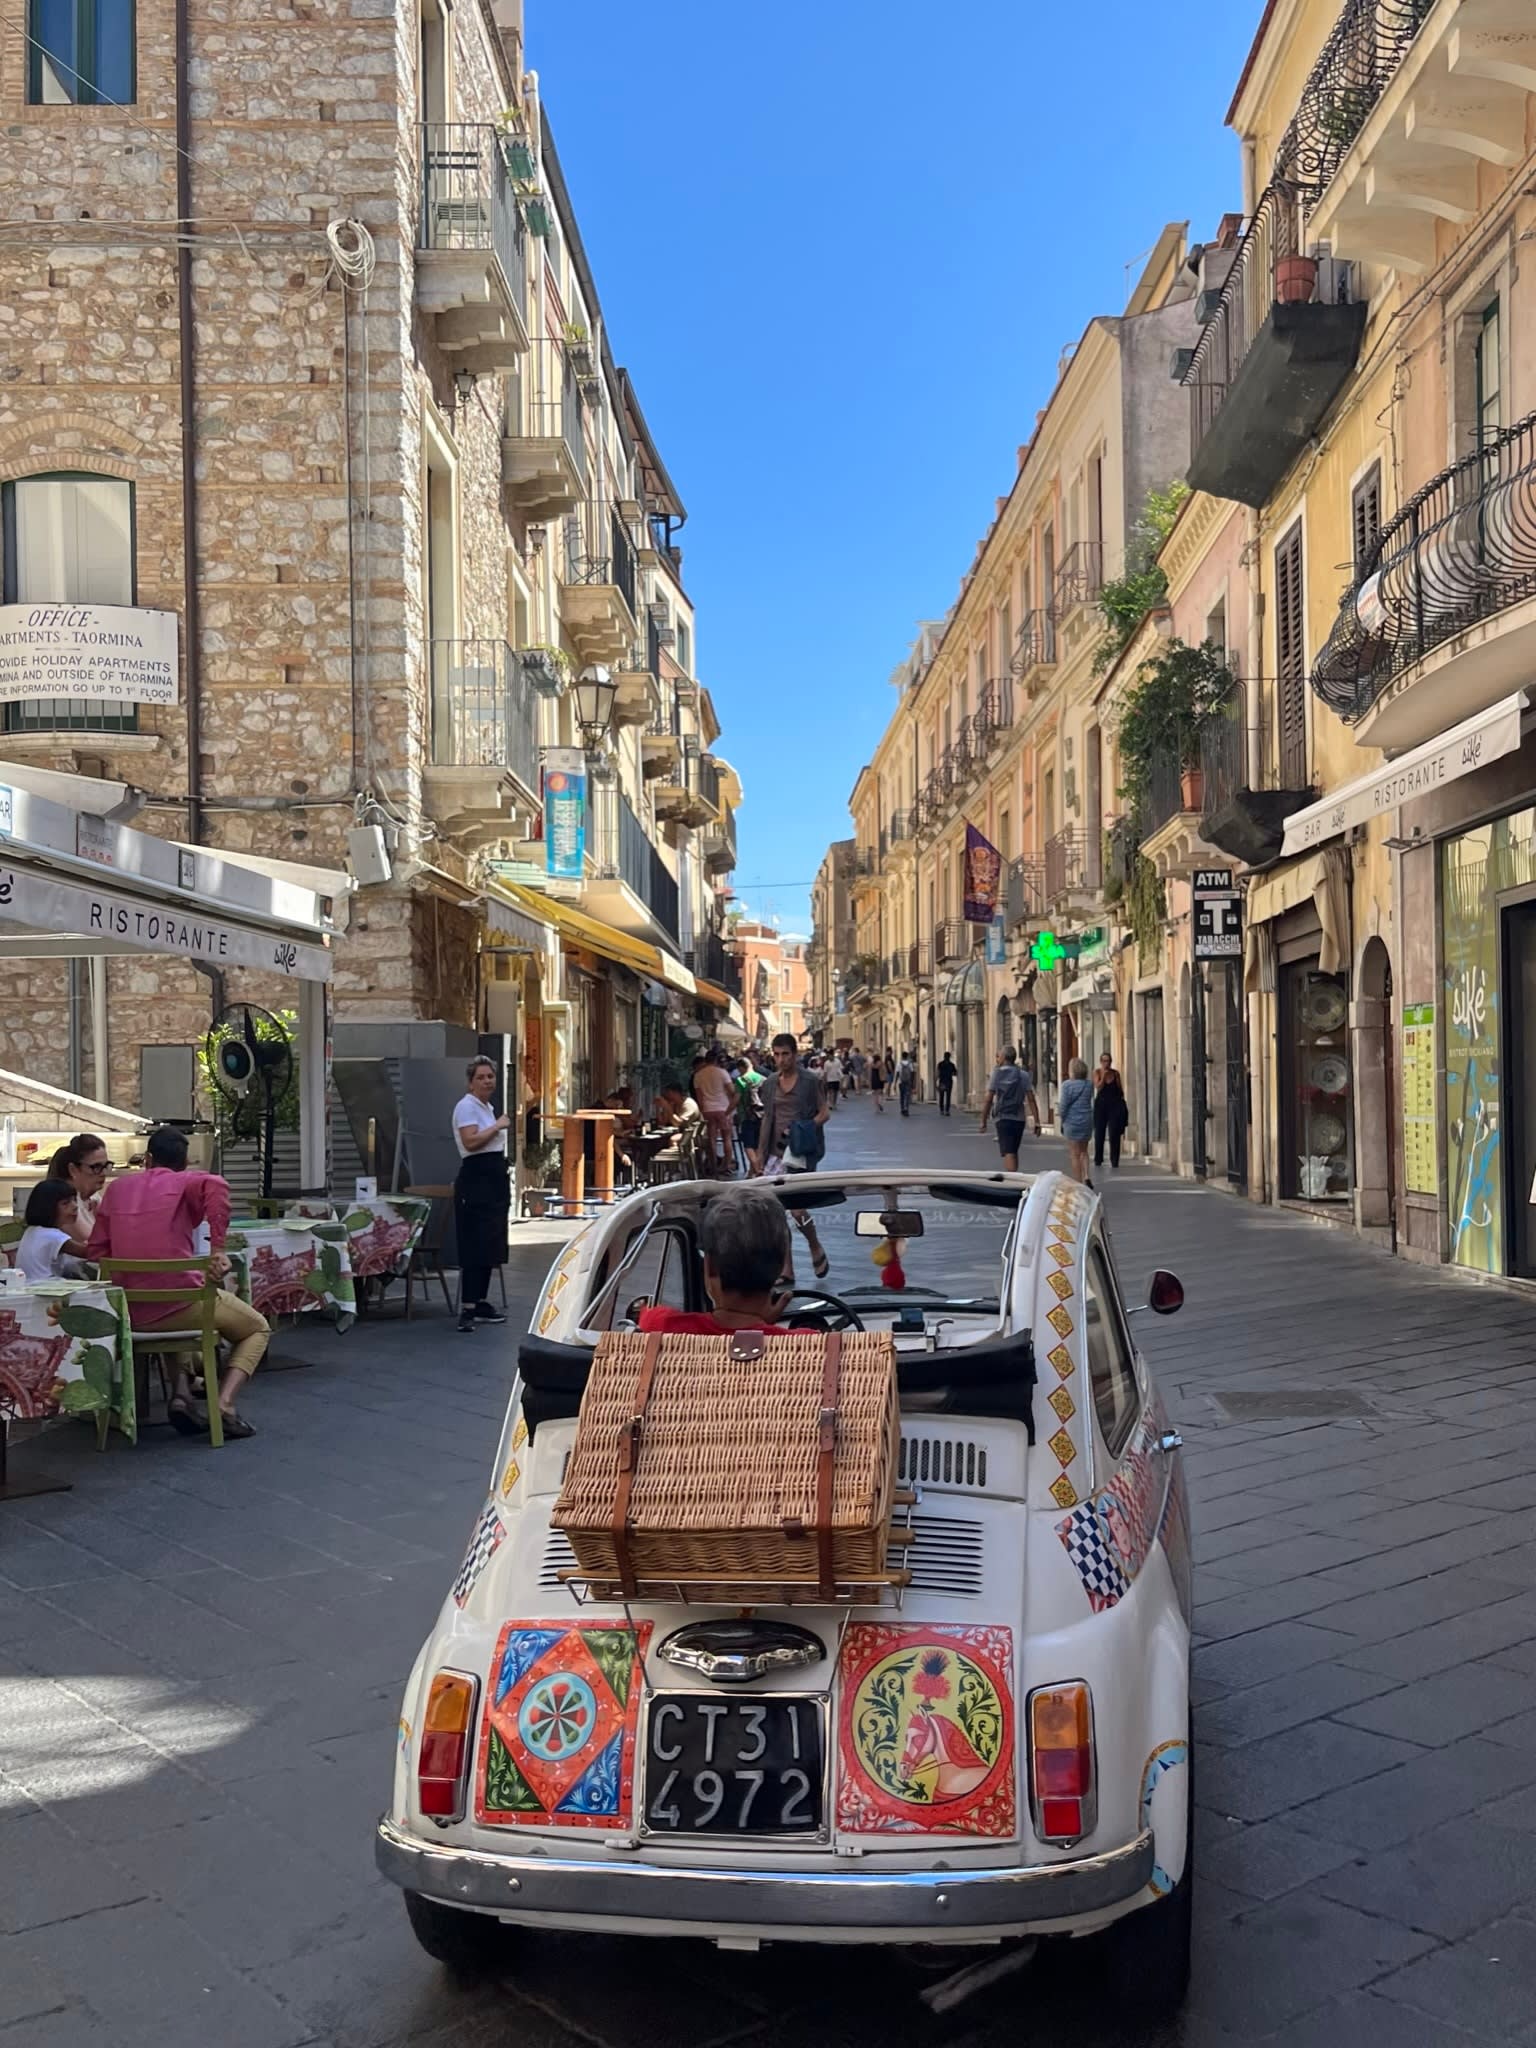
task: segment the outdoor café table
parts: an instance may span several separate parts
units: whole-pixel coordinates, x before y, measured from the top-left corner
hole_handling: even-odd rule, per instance
[[[12,1273],[0,1290],[0,1424],[86,1414],[96,1419],[99,1442],[104,1444],[108,1427],[113,1422],[131,1442],[136,1436],[135,1388],[128,1303],[122,1289],[87,1280],[52,1280],[27,1284]]]
[[[339,1330],[347,1329],[355,1319],[356,1301],[347,1230],[342,1222],[296,1216],[280,1219],[235,1218],[224,1243],[239,1295],[267,1318],[325,1310],[333,1315]]]

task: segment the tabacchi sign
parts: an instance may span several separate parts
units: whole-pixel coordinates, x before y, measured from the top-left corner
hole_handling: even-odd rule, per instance
[[[24,603],[0,606],[0,701],[81,700],[171,705],[178,699],[178,624],[175,612],[106,605],[63,603]]]

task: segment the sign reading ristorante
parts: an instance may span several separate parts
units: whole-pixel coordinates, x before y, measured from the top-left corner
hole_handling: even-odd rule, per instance
[[[178,695],[178,644],[176,612],[84,603],[20,603],[0,606],[0,701],[79,700],[174,705]]]

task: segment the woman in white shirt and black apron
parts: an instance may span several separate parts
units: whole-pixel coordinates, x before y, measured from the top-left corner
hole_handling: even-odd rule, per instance
[[[459,1331],[473,1331],[478,1323],[502,1323],[507,1319],[488,1300],[491,1271],[503,1264],[507,1253],[511,1191],[507,1152],[508,1114],[497,1115],[491,1106],[497,1082],[496,1066],[488,1059],[478,1059],[467,1067],[468,1091],[453,1110],[454,1139],[462,1161],[455,1184],[455,1216],[461,1274]]]

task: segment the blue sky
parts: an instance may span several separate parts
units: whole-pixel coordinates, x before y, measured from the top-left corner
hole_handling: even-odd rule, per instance
[[[847,795],[892,709],[888,679],[920,619],[946,609],[1052,384],[1059,355],[1094,313],[1119,311],[1143,255],[1167,220],[1188,220],[1197,240],[1241,200],[1238,148],[1222,121],[1260,12],[1260,0],[1204,0],[1150,14],[1141,0],[1047,7],[1033,0],[965,0],[948,10],[901,0],[780,0],[772,8],[708,1],[528,0],[528,61],[537,69],[612,337],[687,508],[685,579],[699,613],[697,661],[724,725],[720,749],[744,777],[737,892],[754,909],[807,929],[809,883],[830,840],[848,833]]]

